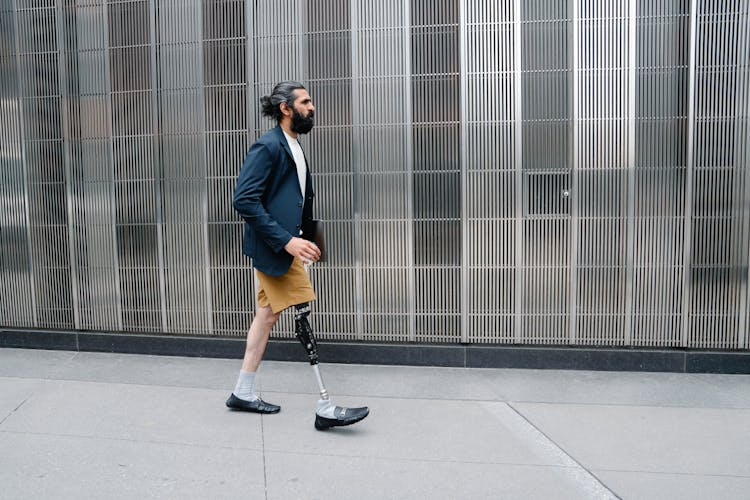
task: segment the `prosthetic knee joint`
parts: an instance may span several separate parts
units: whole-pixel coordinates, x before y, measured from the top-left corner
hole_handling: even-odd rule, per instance
[[[310,303],[304,303],[295,306],[295,333],[297,338],[301,343],[305,349],[308,355],[309,361],[313,368],[320,388],[321,399],[328,400],[329,398],[327,391],[324,386],[318,365],[318,360],[317,343],[314,335],[307,318],[311,312]]]

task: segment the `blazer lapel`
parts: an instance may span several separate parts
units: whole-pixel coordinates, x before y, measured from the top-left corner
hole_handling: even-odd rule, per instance
[[[289,146],[287,140],[281,127],[277,125],[276,130],[278,139],[283,149],[286,153],[288,157],[291,162],[291,164],[288,162],[287,168],[295,164],[293,155]]]

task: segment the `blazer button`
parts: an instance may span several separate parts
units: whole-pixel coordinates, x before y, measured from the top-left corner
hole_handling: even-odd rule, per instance
[[[298,206],[301,207],[303,206],[303,203],[302,202],[298,202]]]

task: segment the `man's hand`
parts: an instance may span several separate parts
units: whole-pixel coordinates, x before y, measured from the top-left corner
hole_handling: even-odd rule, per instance
[[[284,247],[287,252],[293,256],[299,258],[306,263],[319,261],[320,255],[320,249],[313,243],[300,237],[293,237]]]

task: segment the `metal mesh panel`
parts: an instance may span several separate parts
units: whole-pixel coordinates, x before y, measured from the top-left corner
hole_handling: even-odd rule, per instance
[[[211,292],[212,327],[215,334],[230,335],[242,334],[250,325],[253,310],[252,273],[247,261],[241,254],[242,222],[238,220],[231,204],[235,180],[249,143],[247,131],[250,127],[248,108],[248,69],[247,63],[248,39],[248,19],[245,3],[237,0],[223,1],[212,0],[203,3],[203,66],[206,119],[206,171],[209,277]]]
[[[517,154],[515,140],[519,118],[513,108],[516,91],[514,76],[519,69],[514,65],[514,28],[521,12],[514,10],[514,2],[475,1],[467,4],[466,15],[466,108],[464,112],[466,177],[465,204],[465,233],[468,255],[464,256],[469,317],[467,339],[473,342],[512,342],[514,338],[516,244],[516,168]],[[492,52],[498,57],[489,57]]]
[[[28,229],[35,300],[35,326],[74,328],[74,312],[71,281],[71,266],[68,242],[68,229],[63,122],[60,94],[60,45],[64,42],[58,37],[57,14],[54,5],[40,5],[26,9],[17,9],[13,13],[16,31],[15,43],[20,111],[23,115],[22,144],[25,156],[24,160],[28,217]]]
[[[326,221],[330,259],[310,271],[318,295],[312,325],[323,338],[349,340],[662,346],[736,349],[749,347],[750,183],[747,172],[750,155],[750,23],[748,2],[648,1],[394,0],[210,0],[0,1],[0,145],[1,325],[243,336],[253,317],[255,291],[250,263],[241,253],[242,223],[230,205],[235,179],[250,143],[274,124],[260,114],[258,99],[280,80],[303,80],[317,108],[316,130],[301,140],[316,183],[316,216]],[[291,337],[292,320],[285,314],[274,336]]]
[[[690,281],[688,347],[722,348],[743,346],[739,331],[741,314],[742,287],[747,285],[747,257],[743,255],[744,219],[743,201],[747,203],[744,190],[748,166],[744,152],[747,148],[747,106],[750,90],[747,78],[748,65],[747,44],[747,2],[736,2],[725,5],[709,2],[698,4],[695,46],[695,151],[693,165],[693,186],[690,228],[692,232],[692,255]],[[716,51],[717,45],[725,49]]]
[[[682,221],[685,199],[685,176],[687,143],[685,134],[688,110],[688,89],[689,7],[686,1],[678,0],[659,4],[639,1],[637,9],[637,75],[636,86],[634,236],[633,321],[632,344],[647,346],[675,346],[680,344],[683,268],[683,230]],[[649,50],[656,44],[663,48],[658,51]]]
[[[206,152],[210,88],[205,87],[203,13],[202,3],[174,1],[160,1],[156,7],[157,46],[159,50],[157,63],[161,137],[160,154],[162,171],[163,241],[164,277],[167,331],[205,333],[213,333],[210,288],[211,269],[208,260],[207,194],[208,190]]]
[[[412,99],[409,74],[409,45],[410,5],[392,0],[379,4],[358,0],[352,2],[353,47],[352,82],[355,98],[353,105],[353,139],[359,147],[352,153],[355,176],[355,240],[357,265],[355,283],[361,289],[358,330],[361,338],[371,340],[408,340],[414,338],[414,257],[412,193],[411,104]]]
[[[571,161],[570,126],[573,108],[571,104],[572,51],[569,40],[573,26],[569,9],[565,1],[552,0],[533,4],[522,3],[520,15],[521,29],[521,56],[522,142],[523,146],[522,167],[526,180],[523,194],[527,201],[540,196],[547,199],[540,204],[548,207],[561,206],[561,199],[572,186],[565,186],[559,183],[561,178],[567,178]],[[570,214],[557,210],[525,214],[522,224],[523,249],[522,264],[521,331],[515,336],[525,343],[564,343],[569,337],[568,325],[570,308]]]
[[[3,285],[0,291],[0,320],[5,324],[31,327],[36,326],[36,306],[28,219],[24,136],[23,115],[20,108],[19,81],[19,56],[17,46],[17,27],[13,7],[10,2],[2,2],[0,6],[0,85],[0,119],[3,125],[0,135],[0,199],[2,206],[0,213],[0,269]]]
[[[623,344],[625,335],[624,321],[625,317],[627,206],[628,158],[626,146],[628,137],[628,17],[627,4],[605,4],[595,1],[583,1],[580,7],[580,61],[578,159],[578,189],[574,196],[578,215],[577,240],[572,243],[578,246],[576,267],[578,275],[576,304],[577,328],[575,333],[577,343],[602,345]]]
[[[424,0],[412,0],[410,8],[411,17],[410,22],[412,137],[411,142],[413,169],[412,197],[413,201],[414,281],[416,304],[415,340],[422,341],[438,338],[444,341],[460,341],[461,239],[461,172],[459,154],[459,123],[460,117],[459,94],[459,1],[448,1],[437,4]]]
[[[80,132],[71,134],[69,145],[71,179],[69,183],[70,193],[81,202],[72,207],[71,242],[75,257],[74,269],[79,287],[77,296],[81,328],[99,330],[122,328],[122,319],[117,248],[118,240],[115,225],[115,185],[112,134],[109,58],[109,37],[107,9],[103,4],[78,7],[65,6],[66,58],[68,73],[85,75],[79,81],[70,78],[63,89],[69,103],[69,128]]]

